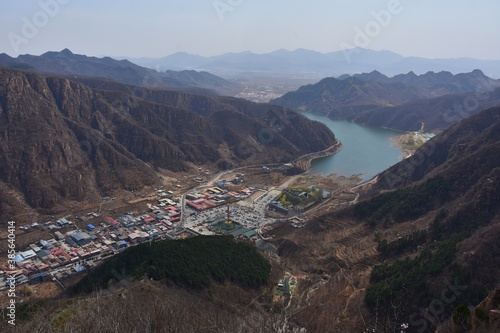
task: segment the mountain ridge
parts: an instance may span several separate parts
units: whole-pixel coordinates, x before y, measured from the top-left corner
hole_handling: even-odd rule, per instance
[[[280,97],[269,102],[294,109],[325,115],[335,119],[352,121],[371,126],[384,127],[407,131],[416,131],[420,129],[423,122],[428,131],[442,130],[457,121],[478,112],[483,109],[500,104],[500,80],[489,79],[481,70],[476,70],[470,73],[463,73],[455,75],[443,71],[439,73],[430,72],[420,75],[410,72],[406,74],[401,74],[390,78],[376,71],[352,76],[343,75],[340,79],[326,78],[314,84],[303,86],[296,91],[287,93]]]
[[[422,123],[425,131],[438,132],[461,120],[478,113],[484,109],[500,105],[500,87],[480,94],[476,92],[472,92],[460,94],[454,94],[437,97],[411,101],[401,105],[390,107],[381,107],[354,116],[349,120],[371,126],[391,128],[407,131],[418,131],[422,129]]]
[[[456,94],[473,91],[486,90],[491,87],[500,86],[500,81],[489,78],[480,69],[476,69],[469,73],[461,73],[454,75],[448,71],[435,72],[429,71],[424,74],[418,75],[411,71],[406,74],[399,74],[392,77],[389,77],[377,71],[373,71],[370,73],[360,73],[352,76],[365,81],[373,81],[385,83],[398,82],[411,86],[418,87],[426,97],[437,97],[449,94]]]
[[[320,76],[338,76],[346,73],[353,74],[377,70],[387,75],[395,75],[405,72],[413,71],[420,74],[430,71],[437,71],[446,70],[454,73],[467,72],[479,68],[486,72],[489,76],[500,78],[500,60],[488,60],[468,58],[430,59],[419,57],[405,57],[391,51],[377,51],[361,48],[337,51],[323,53],[316,51],[304,49],[298,49],[291,51],[282,49],[271,52],[259,54],[248,51],[236,53],[226,53],[214,56],[202,56],[179,52],[160,58],[127,58],[133,62],[147,67],[176,70],[185,69],[202,69],[221,75],[230,75],[247,73],[264,74],[283,74],[304,73]]]
[[[34,70],[59,75],[93,77],[99,77],[113,80],[122,83],[150,88],[180,90],[191,90],[197,88],[199,93],[226,95],[236,95],[241,89],[240,85],[228,81],[207,72],[186,71],[178,72],[171,71],[161,72],[137,65],[125,59],[118,60],[108,57],[101,58],[75,54],[67,48],[59,52],[49,51],[39,56],[23,55],[13,58],[5,54],[0,54],[0,66],[16,69]]]

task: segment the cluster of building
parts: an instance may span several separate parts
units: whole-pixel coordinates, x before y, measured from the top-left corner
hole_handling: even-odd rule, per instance
[[[14,276],[16,284],[28,283],[33,284],[50,280],[58,281],[64,278],[81,272],[94,265],[99,261],[111,256],[130,246],[151,240],[171,240],[177,238],[175,228],[179,224],[181,216],[180,204],[172,198],[165,198],[159,193],[158,205],[150,206],[148,211],[141,214],[131,212],[125,215],[115,218],[108,216],[101,217],[95,213],[90,213],[85,217],[80,217],[71,222],[69,217],[60,219],[55,222],[48,222],[43,225],[30,226],[44,229],[52,234],[53,238],[32,243],[27,249],[16,254],[15,261],[17,268],[15,272],[4,266],[0,266],[0,290],[6,289],[10,282],[10,278]],[[24,225],[22,229],[28,229]]]
[[[275,200],[268,204],[268,206],[267,206],[269,210],[280,214],[286,216],[287,216],[292,212],[292,208],[289,207],[284,205],[283,203],[277,200]]]
[[[246,187],[240,190],[226,190],[226,179],[215,183],[216,186],[204,189],[203,191],[195,190],[186,194],[186,205],[198,211],[201,211],[216,207],[221,205],[240,200],[245,199],[252,195],[255,189],[251,187]],[[244,183],[244,175],[240,173],[237,173],[234,179],[230,181],[230,183],[239,185]]]
[[[322,200],[324,200],[330,197],[330,192],[323,190],[311,185],[300,191],[288,189],[285,189],[279,197],[268,204],[268,208],[269,210],[280,214],[286,216],[299,212],[299,217],[302,211],[305,211]],[[278,199],[285,194],[287,199],[291,199],[291,198],[295,199],[294,201],[300,203],[294,207],[294,205],[286,205]],[[311,193],[317,192],[321,195],[317,195],[312,199]]]
[[[291,273],[286,273],[284,278],[279,281],[275,289],[273,303],[281,302],[283,297],[288,298],[288,303],[292,295],[296,293],[298,281],[297,277],[290,274]]]
[[[270,222],[264,218],[264,207],[287,216],[291,208],[285,206],[279,201],[272,201],[276,194],[268,192],[253,201],[254,208],[236,205],[230,209],[229,204],[252,196],[256,189],[241,185],[245,182],[243,174],[237,174],[233,180],[216,182],[213,187],[208,187],[203,190],[195,190],[185,194],[187,214],[183,217],[182,199],[175,197],[172,191],[157,190],[157,203],[149,206],[148,210],[141,212],[130,212],[119,217],[103,216],[93,212],[83,216],[73,218],[67,217],[42,224],[35,223],[20,228],[26,230],[32,228],[41,228],[51,233],[53,238],[36,241],[15,256],[16,271],[0,265],[0,290],[7,289],[11,279],[15,279],[15,285],[26,283],[33,284],[50,280],[64,284],[60,281],[65,278],[82,272],[95,265],[100,261],[116,254],[128,247],[144,242],[159,240],[173,240],[203,234],[222,234],[253,241],[257,241],[256,229]],[[299,193],[286,192],[289,196],[293,195],[306,200],[310,191],[321,191],[312,186]],[[301,226],[304,222],[298,217],[297,226]],[[323,199],[330,193],[323,191]]]
[[[259,89],[255,89],[248,90],[248,87],[243,91],[239,93],[236,97],[243,98],[254,102],[263,103],[268,103],[270,100],[281,97],[284,93],[277,92],[275,87],[270,86],[266,86]]]

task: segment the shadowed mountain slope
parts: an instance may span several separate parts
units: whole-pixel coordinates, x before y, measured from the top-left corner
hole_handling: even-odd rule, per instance
[[[465,118],[489,107],[500,105],[500,81],[489,78],[480,71],[476,70],[470,73],[453,75],[448,72],[435,73],[431,72],[418,76],[412,73],[398,75],[390,78],[376,71],[366,74],[355,75],[351,77],[345,76],[339,79],[331,78],[326,78],[315,84],[301,87],[297,91],[288,93],[270,102],[272,103],[303,111],[326,115],[334,119],[339,119],[351,121],[371,126],[392,128],[407,131],[418,131],[423,122],[427,131],[441,130],[460,120]]]

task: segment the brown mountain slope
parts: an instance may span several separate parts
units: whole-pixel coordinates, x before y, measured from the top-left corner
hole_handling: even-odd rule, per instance
[[[285,162],[307,153],[325,149],[335,143],[335,136],[322,124],[310,121],[294,112],[281,108],[230,99],[196,96],[184,93],[151,91],[142,88],[144,100],[137,94],[126,93],[130,86],[121,87],[120,91],[102,91],[58,77],[49,77],[11,70],[1,70],[0,78],[0,181],[13,190],[20,192],[29,205],[50,211],[62,199],[84,201],[99,197],[116,189],[136,190],[156,182],[159,168],[175,171],[187,170],[188,163],[201,164],[207,163],[224,168],[233,165]],[[146,97],[156,95],[161,96],[155,99]]]
[[[466,178],[465,184],[471,184],[476,183],[478,179],[500,165],[500,157],[496,153],[500,139],[500,106],[486,110],[451,127],[430,141],[409,158],[393,166],[379,175],[379,179],[374,189],[391,189],[407,185],[413,182],[429,178],[440,173],[454,182]]]
[[[132,328],[140,318],[150,325],[159,324],[167,328],[201,330],[194,323],[212,324],[214,331],[267,331],[316,332],[400,332],[403,322],[411,325],[405,332],[465,332],[470,325],[466,318],[458,324],[453,323],[463,305],[469,306],[479,319],[479,314],[472,309],[484,299],[486,292],[499,285],[500,250],[497,235],[500,230],[499,197],[500,179],[499,164],[496,158],[490,163],[485,158],[498,151],[499,108],[484,111],[454,126],[426,144],[410,159],[388,170],[381,177],[380,183],[375,185],[374,192],[384,191],[341,212],[321,216],[308,222],[304,228],[293,228],[287,223],[279,223],[266,236],[275,235],[273,242],[278,250],[283,269],[275,270],[275,281],[284,269],[298,277],[298,287],[289,299],[265,312],[259,304],[268,306],[270,289],[259,295],[228,286],[209,292],[210,302],[174,289],[163,290],[148,282],[139,284],[140,294],[132,285],[120,295],[105,297],[95,293],[92,303],[110,310],[112,315],[105,311],[100,317],[87,309],[87,300],[79,299],[85,311],[74,310],[67,314],[76,321],[68,321],[66,315],[56,322],[68,329],[84,317],[83,326],[113,323],[119,328],[122,323],[115,320],[118,315],[138,319],[129,323]],[[36,325],[48,327],[47,319],[54,310],[49,308],[24,325],[27,331]],[[408,241],[415,232],[423,232],[425,237],[419,244]],[[380,293],[373,308],[367,300],[374,292],[374,284]],[[400,252],[389,252],[381,246],[386,240],[386,247],[402,244]],[[488,310],[497,305],[497,300],[489,298],[482,306]],[[488,327],[483,315],[482,332],[495,332],[495,328]],[[192,303],[192,311],[185,311],[184,297]],[[378,216],[375,225],[366,223],[381,211],[385,213]],[[171,300],[181,303],[178,311],[172,310]],[[142,300],[151,298],[152,312]],[[186,325],[178,324],[187,318],[196,318]],[[469,221],[461,230],[460,218]],[[70,308],[76,303],[68,302],[65,307]],[[412,212],[411,218],[402,213]],[[467,215],[465,210],[471,210],[472,215]],[[489,215],[478,215],[485,210]],[[222,316],[218,310],[230,315]],[[214,308],[212,301],[220,305]]]
[[[279,98],[272,100],[271,103],[291,108],[329,116],[338,119],[347,119],[368,110],[375,109],[384,106],[395,106],[424,97],[416,88],[405,85],[399,82],[387,83],[372,81],[364,81],[355,77],[350,77],[345,79],[326,78],[315,84],[300,87],[297,91],[288,93]]]
[[[350,120],[371,126],[393,128],[408,131],[419,131],[423,122],[425,131],[433,131],[442,130],[461,120],[473,115],[484,109],[500,105],[500,88],[494,89],[490,90],[483,93],[473,92],[462,94],[449,95],[433,98],[414,101],[393,107],[384,107],[371,110],[349,118]]]
[[[261,291],[245,290],[233,285],[214,285],[207,292],[197,293],[171,286],[166,286],[164,282],[151,281],[145,279],[139,282],[119,281],[112,291],[98,292],[77,299],[43,300],[18,305],[16,320],[16,326],[9,325],[6,320],[0,322],[0,331],[7,333],[13,332],[22,333],[43,332],[47,333],[68,332],[80,333],[87,332],[160,332],[164,333],[221,332],[234,332],[249,333],[274,331],[273,327],[280,316],[270,313],[266,307],[268,300],[261,295]]]

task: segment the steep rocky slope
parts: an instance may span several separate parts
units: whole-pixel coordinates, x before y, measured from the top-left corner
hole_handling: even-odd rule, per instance
[[[256,104],[235,99],[198,96],[185,93],[155,91],[112,83],[121,90],[98,90],[58,77],[47,77],[36,74],[11,70],[1,70],[0,76],[0,181],[8,188],[18,193],[33,207],[50,210],[63,199],[83,201],[98,197],[117,189],[136,190],[158,181],[157,172],[163,169],[174,171],[187,170],[189,163],[201,165],[207,163],[222,169],[236,165],[284,162],[313,151],[323,150],[335,143],[335,136],[324,126],[283,108]],[[12,207],[12,203],[2,201],[2,205]]]
[[[453,126],[424,146],[411,158],[391,168],[380,175],[380,181],[375,185],[375,189],[390,189],[411,184],[417,190],[430,180],[440,177],[446,189],[446,196],[440,200],[437,196],[428,192],[422,204],[415,204],[423,210],[414,218],[429,219],[427,240],[420,244],[433,250],[433,246],[444,248],[446,244],[456,244],[448,249],[447,257],[434,256],[432,260],[437,266],[433,267],[432,276],[425,276],[428,290],[419,293],[428,297],[436,297],[452,280],[454,285],[460,282],[461,288],[459,298],[455,303],[448,302],[446,310],[441,311],[434,322],[414,321],[413,325],[430,330],[437,326],[444,332],[447,326],[446,315],[453,317],[453,328],[449,332],[461,331],[459,327],[471,325],[468,319],[461,322],[456,318],[462,309],[475,307],[486,294],[499,286],[500,253],[496,236],[500,230],[500,160],[497,155],[500,150],[500,108],[493,108],[482,112]],[[415,303],[409,309],[416,311],[417,306],[431,306],[427,298],[415,297]],[[416,290],[409,289],[407,296]]]

